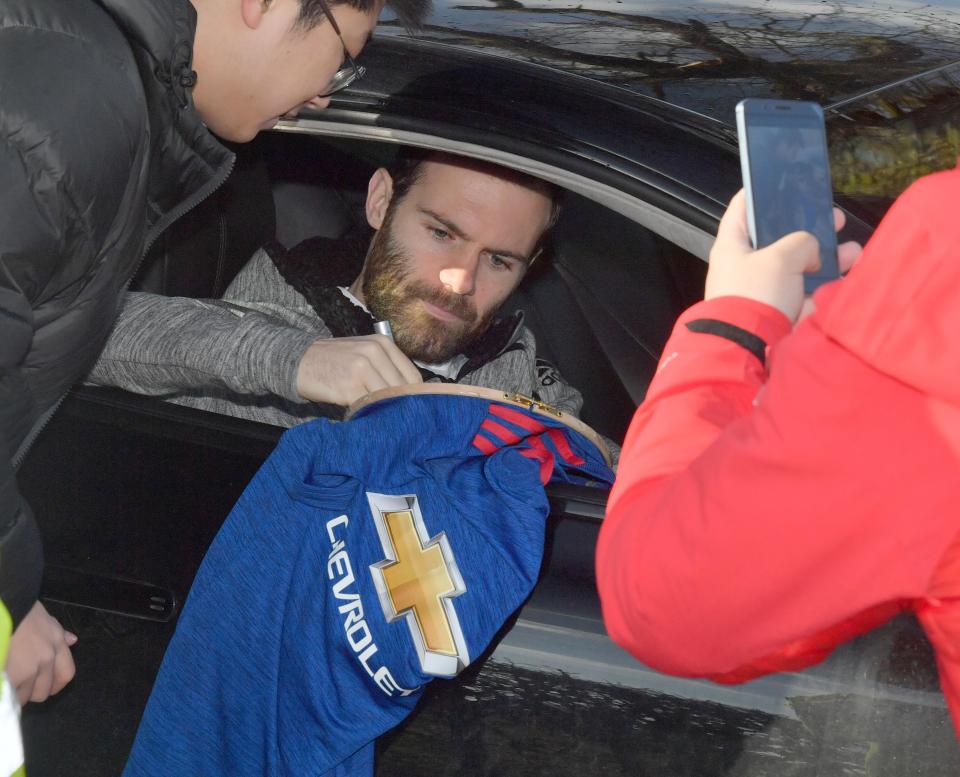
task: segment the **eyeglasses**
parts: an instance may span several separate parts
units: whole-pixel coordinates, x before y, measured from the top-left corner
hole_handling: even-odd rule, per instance
[[[328,97],[344,89],[360,79],[366,74],[366,67],[357,64],[350,54],[343,39],[340,29],[327,4],[324,0],[317,0],[318,4],[340,40],[343,47],[346,63],[333,75],[324,92],[316,96],[321,97]]]

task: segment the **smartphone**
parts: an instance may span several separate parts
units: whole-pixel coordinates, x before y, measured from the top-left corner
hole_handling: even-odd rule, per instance
[[[746,197],[749,233],[755,248],[761,248],[794,231],[803,230],[812,233],[819,240],[821,265],[819,271],[805,274],[805,290],[808,295],[821,285],[839,277],[836,234],[834,228],[832,192],[823,111],[817,103],[805,101],[762,99],[743,99],[736,105],[736,115],[743,182]]]

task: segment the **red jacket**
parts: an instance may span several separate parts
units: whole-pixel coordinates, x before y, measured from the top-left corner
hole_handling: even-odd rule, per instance
[[[821,661],[837,643],[872,628],[903,609],[915,609],[937,651],[941,679],[955,722],[960,721],[960,390],[960,174],[959,170],[923,178],[895,203],[848,278],[822,288],[816,295],[816,311],[791,332],[787,317],[769,306],[739,297],[718,298],[695,305],[680,318],[665,350],[657,373],[627,435],[597,550],[597,580],[610,636],[646,664],[667,673],[736,682]]]

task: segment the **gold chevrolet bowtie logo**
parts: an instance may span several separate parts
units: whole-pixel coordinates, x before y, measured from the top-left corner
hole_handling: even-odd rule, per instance
[[[371,566],[374,579],[387,620],[393,622],[402,616],[406,619],[424,671],[433,675],[453,676],[469,662],[465,643],[452,599],[466,591],[450,546],[443,532],[432,538],[428,536],[415,496],[394,496],[368,493],[368,498],[384,551],[387,559]]]
[[[412,611],[422,634],[426,649],[448,655],[456,655],[456,649],[448,620],[441,599],[456,592],[440,548],[436,545],[424,548],[416,531],[412,510],[384,513],[384,517],[398,560],[381,568],[395,612],[401,614]]]

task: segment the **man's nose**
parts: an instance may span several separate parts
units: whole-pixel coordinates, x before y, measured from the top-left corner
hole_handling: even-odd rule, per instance
[[[331,98],[328,96],[318,96],[311,99],[304,104],[303,108],[310,108],[316,110],[322,110],[327,108],[331,102]]]
[[[284,114],[283,118],[289,119],[293,119],[297,117],[302,109],[322,110],[328,107],[330,102],[330,97],[320,97],[318,96],[310,99],[293,109]]]
[[[467,296],[473,294],[476,284],[476,275],[479,262],[479,256],[473,255],[463,255],[440,271],[439,279],[445,288],[451,292],[463,296]]]

